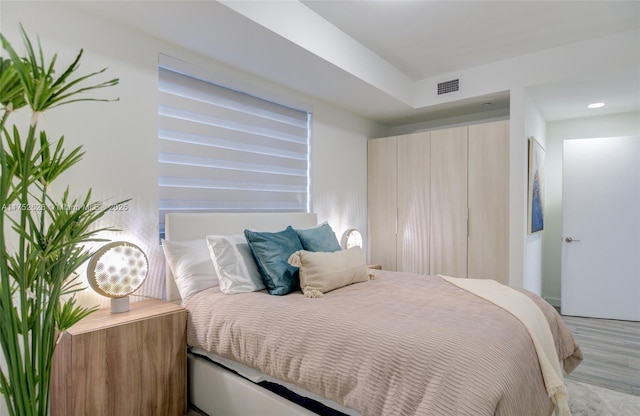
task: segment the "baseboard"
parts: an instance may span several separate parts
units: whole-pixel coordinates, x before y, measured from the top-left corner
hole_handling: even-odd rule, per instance
[[[560,298],[550,297],[544,297],[545,301],[546,301],[553,306],[557,308],[560,308],[561,306],[561,300]]]

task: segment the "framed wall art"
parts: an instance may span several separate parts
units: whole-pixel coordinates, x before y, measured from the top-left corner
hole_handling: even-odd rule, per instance
[[[544,149],[534,137],[529,137],[528,141],[529,146],[528,153],[528,233],[531,234],[544,230]]]

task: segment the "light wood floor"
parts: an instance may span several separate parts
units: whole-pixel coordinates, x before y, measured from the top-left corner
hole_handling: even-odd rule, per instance
[[[570,374],[566,378],[583,382],[634,395],[640,396],[640,322],[624,321],[564,316],[564,320],[570,328],[583,353],[584,361]]]

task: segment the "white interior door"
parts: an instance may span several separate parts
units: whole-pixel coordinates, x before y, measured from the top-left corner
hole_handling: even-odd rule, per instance
[[[563,158],[563,199],[562,308],[562,313],[568,315],[627,320],[640,320],[640,137],[565,140]]]

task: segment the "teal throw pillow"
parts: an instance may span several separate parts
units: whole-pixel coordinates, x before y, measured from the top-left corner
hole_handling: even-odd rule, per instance
[[[304,249],[304,250],[314,252],[333,252],[343,250],[340,245],[334,232],[329,224],[325,222],[315,227],[303,229],[295,229],[296,232]]]
[[[285,295],[295,290],[299,289],[299,281],[298,268],[290,265],[288,262],[289,257],[295,252],[303,249],[297,234],[290,225],[285,230],[278,232],[257,232],[245,229],[244,233],[261,276],[261,277],[270,295]]]

